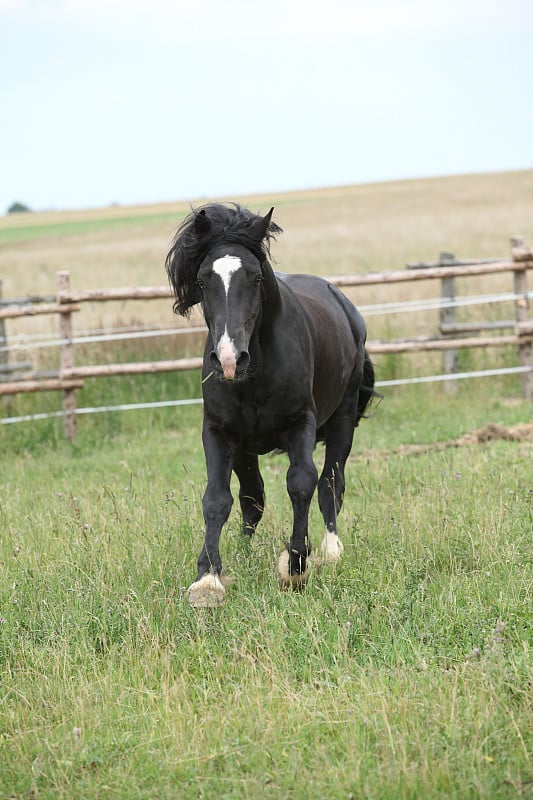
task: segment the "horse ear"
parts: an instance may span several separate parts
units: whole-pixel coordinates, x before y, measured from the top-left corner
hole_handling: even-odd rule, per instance
[[[211,223],[206,215],[205,209],[203,209],[195,215],[195,232],[198,237],[202,237],[208,233],[211,227]]]
[[[259,217],[251,224],[251,235],[256,241],[261,242],[265,237],[268,231],[271,221],[274,207],[271,207],[270,211],[263,217]]]

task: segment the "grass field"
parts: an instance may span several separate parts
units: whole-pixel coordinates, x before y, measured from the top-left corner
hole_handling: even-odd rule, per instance
[[[135,434],[117,432],[99,440],[96,429],[74,448],[60,440],[35,444],[31,451],[4,454],[1,464],[2,493],[0,551],[0,659],[2,667],[0,762],[0,798],[210,798],[287,797],[444,798],[529,796],[531,785],[533,646],[532,613],[533,443],[504,442],[434,451],[411,457],[395,452],[398,445],[454,437],[489,420],[510,423],[531,417],[531,408],[518,399],[485,398],[482,392],[462,391],[450,401],[437,391],[404,389],[390,395],[361,428],[348,471],[349,490],[341,521],[346,556],[337,569],[314,574],[304,594],[278,592],[274,563],[291,524],[284,488],[285,461],[281,455],[263,459],[269,506],[252,547],[240,539],[238,513],[234,511],[223,538],[223,559],[234,580],[223,610],[199,612],[188,607],[185,590],[192,578],[202,535],[200,501],[205,476],[199,438],[200,408],[182,409],[166,427],[146,413],[138,417]],[[316,546],[322,527],[315,507],[311,518]]]
[[[383,800],[402,798],[512,798],[533,796],[533,442],[502,440],[462,447],[437,446],[491,422],[509,426],[533,420],[517,378],[462,382],[453,396],[436,386],[394,388],[359,428],[347,471],[347,494],[339,525],[346,552],[338,567],[313,573],[304,593],[279,592],[275,564],[291,525],[283,455],[263,458],[268,510],[252,544],[242,541],[235,507],[221,541],[225,567],[233,579],[223,609],[194,611],[186,598],[202,538],[201,499],[205,480],[200,438],[201,407],[101,415],[80,420],[76,444],[65,442],[57,419],[0,428],[0,800],[228,798],[365,798]],[[335,249],[334,273],[353,248],[346,208],[361,214],[360,270],[397,268],[407,261],[435,257],[440,249],[456,249],[458,255],[506,255],[507,236],[520,232],[533,242],[533,172],[382,186],[349,188],[280,198],[280,222],[287,230],[282,257],[301,266]],[[162,283],[161,261],[173,224],[146,221],[151,209],[110,209],[75,215],[77,221],[124,214],[128,224],[50,235],[1,236],[23,222],[0,220],[0,249],[5,295],[49,290],[54,269],[76,264],[75,286]],[[197,396],[198,376],[181,374],[86,382],[82,403]],[[58,397],[42,395],[1,403],[3,415],[59,406]],[[311,520],[312,540],[318,546],[323,525],[314,503]],[[427,443],[423,452],[405,447]]]

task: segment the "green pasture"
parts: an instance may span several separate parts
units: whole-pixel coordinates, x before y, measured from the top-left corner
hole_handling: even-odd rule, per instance
[[[437,387],[392,389],[359,429],[348,469],[348,491],[340,525],[346,552],[340,566],[314,573],[304,593],[281,593],[277,587],[275,562],[290,529],[290,508],[284,487],[286,460],[280,455],[262,459],[268,499],[265,517],[251,545],[241,539],[236,505],[223,536],[222,558],[233,580],[224,609],[199,611],[190,608],[186,599],[202,537],[201,500],[204,482],[200,407],[111,414],[80,420],[77,444],[64,442],[59,421],[2,427],[0,534],[0,797],[5,798],[351,798],[500,798],[527,796],[532,779],[533,605],[533,443],[506,441],[406,455],[400,445],[445,442],[491,421],[508,426],[531,418],[531,406],[521,399],[517,381],[464,383],[454,396]],[[311,528],[316,546],[323,534],[317,507],[313,507]],[[195,393],[194,375],[180,387],[183,395]]]
[[[133,226],[148,225],[175,221],[177,217],[176,210],[170,212],[141,215],[123,216],[104,216],[92,219],[65,219],[54,222],[47,220],[41,223],[39,219],[39,215],[25,214],[23,221],[27,224],[20,224],[20,219],[17,226],[0,226],[0,245],[9,243],[26,242],[38,239],[54,239],[83,234],[91,234],[119,229],[127,229]]]

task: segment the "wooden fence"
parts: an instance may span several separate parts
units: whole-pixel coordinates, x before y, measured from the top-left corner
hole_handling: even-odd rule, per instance
[[[511,259],[507,261],[471,262],[456,262],[448,256],[431,265],[415,265],[405,270],[327,277],[330,281],[340,287],[384,285],[440,279],[442,304],[440,315],[441,327],[439,336],[385,341],[369,341],[367,347],[371,354],[441,351],[445,352],[445,368],[452,374],[455,368],[455,355],[458,349],[517,345],[519,364],[522,369],[524,394],[530,399],[533,395],[533,322],[529,316],[528,270],[533,268],[533,250],[526,248],[522,239],[511,239]],[[74,350],[73,315],[80,311],[83,304],[121,300],[143,300],[171,298],[169,287],[114,288],[77,291],[70,286],[69,273],[62,271],[57,274],[57,289],[55,297],[37,297],[10,301],[2,299],[0,290],[0,342],[1,352],[7,354],[6,320],[45,314],[58,315],[60,344],[59,370],[53,375],[34,372],[23,361],[24,374],[15,381],[9,376],[20,365],[0,362],[0,395],[11,395],[23,392],[61,391],[65,434],[73,441],[76,431],[76,391],[82,389],[86,378],[116,375],[130,375],[196,369],[202,365],[202,357],[160,361],[80,366],[75,364]],[[515,320],[501,322],[457,323],[454,310],[455,277],[494,275],[498,273],[512,273]],[[512,327],[511,334],[481,335],[483,330]]]

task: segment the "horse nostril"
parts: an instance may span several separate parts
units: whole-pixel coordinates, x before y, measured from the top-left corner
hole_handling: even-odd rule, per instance
[[[237,360],[237,368],[241,370],[245,370],[248,366],[250,362],[250,354],[246,351],[242,351],[239,356]]]
[[[209,355],[209,359],[212,366],[216,368],[220,368],[221,366],[220,361],[215,351],[213,349]]]

